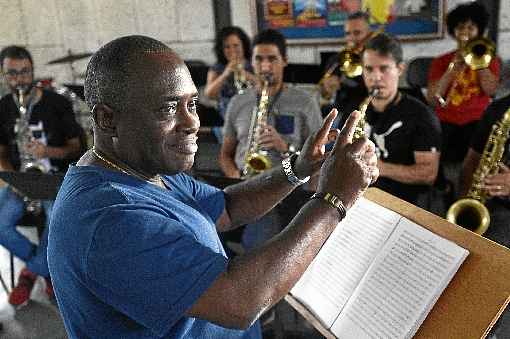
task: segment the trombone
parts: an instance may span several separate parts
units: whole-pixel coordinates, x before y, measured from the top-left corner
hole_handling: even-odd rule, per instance
[[[470,69],[474,71],[488,68],[496,53],[496,46],[491,40],[484,37],[478,37],[462,43],[459,49],[465,63]],[[438,92],[435,95],[441,107],[446,107],[450,101],[449,94],[445,100]],[[450,88],[454,88],[458,81],[457,77],[451,84]],[[454,63],[450,63],[449,68],[453,67]],[[457,75],[462,77],[462,74]]]

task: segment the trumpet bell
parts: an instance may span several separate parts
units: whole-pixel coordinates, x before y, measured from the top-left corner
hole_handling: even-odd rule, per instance
[[[496,50],[495,44],[490,40],[486,38],[477,38],[472,40],[468,41],[462,50],[462,55],[466,64],[473,70],[477,70],[482,69],[489,67],[490,62],[494,58]]]
[[[446,217],[447,220],[481,235],[485,233],[489,226],[490,222],[490,215],[488,209],[478,200],[470,198],[465,198],[457,201],[451,205],[447,212]]]

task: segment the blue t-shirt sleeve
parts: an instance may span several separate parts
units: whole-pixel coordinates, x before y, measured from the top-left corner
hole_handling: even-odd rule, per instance
[[[178,174],[175,178],[176,183],[183,185],[185,190],[189,191],[200,206],[211,218],[215,223],[223,212],[225,208],[225,197],[223,191],[215,187],[195,179],[185,174]]]
[[[141,204],[133,205],[126,204],[105,209],[98,220],[98,227],[88,251],[86,269],[92,292],[105,302],[151,330],[159,336],[165,335],[227,267],[227,260],[224,256],[200,241],[189,229],[176,220],[171,219],[155,207]]]

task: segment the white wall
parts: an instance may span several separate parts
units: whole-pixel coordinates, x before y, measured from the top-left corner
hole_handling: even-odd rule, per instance
[[[70,49],[73,53],[93,52],[107,42],[117,37],[133,34],[149,35],[163,41],[171,46],[185,59],[198,58],[210,63],[214,61],[212,50],[214,35],[214,21],[212,1],[208,0],[38,0],[0,0],[0,47],[15,44],[24,45],[33,53],[36,77],[53,77],[59,83],[69,82],[72,78],[70,64],[46,65],[48,61],[65,56]],[[73,63],[77,72],[84,72],[88,59],[84,59]]]

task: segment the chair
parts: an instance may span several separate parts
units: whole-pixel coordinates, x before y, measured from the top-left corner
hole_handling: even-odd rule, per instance
[[[405,91],[427,104],[426,99],[422,91],[427,88],[428,78],[428,74],[431,63],[433,59],[432,57],[418,57],[411,60],[408,64],[406,76],[406,80],[409,86],[409,88]]]

